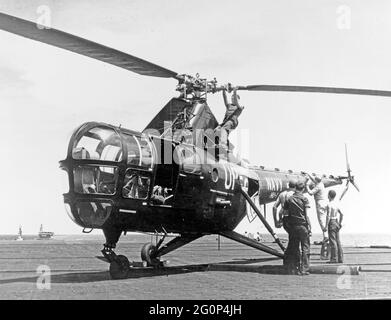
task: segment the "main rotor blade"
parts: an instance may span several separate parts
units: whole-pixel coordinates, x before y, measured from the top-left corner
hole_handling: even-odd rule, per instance
[[[380,96],[391,97],[391,91],[374,90],[364,89],[343,88],[331,87],[300,86],[280,85],[250,85],[246,86],[238,86],[237,88],[238,90],[259,91],[271,91],[294,92],[304,92],[323,93],[344,94],[365,95]]]
[[[37,41],[57,47],[98,60],[123,68],[141,75],[157,77],[172,78],[176,78],[177,73],[142,59],[88,40],[82,38],[65,32],[54,29],[40,29],[36,23],[2,13],[0,13],[0,29],[12,33]]]

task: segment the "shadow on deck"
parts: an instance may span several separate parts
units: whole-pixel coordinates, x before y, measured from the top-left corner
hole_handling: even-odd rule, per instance
[[[250,272],[270,274],[283,274],[284,272],[282,265],[250,265],[248,264],[262,263],[270,261],[281,260],[277,258],[272,258],[250,259],[243,259],[231,261],[206,264],[197,264],[178,266],[173,266],[163,267],[156,269],[148,267],[140,267],[130,268],[126,279],[145,278],[183,274],[196,272],[215,271],[227,271]],[[94,271],[92,272],[87,270],[82,272],[71,272],[51,275],[51,283],[84,283],[105,281],[112,280],[108,271]],[[33,283],[37,282],[38,276],[34,276],[30,277],[23,277],[0,280],[0,285],[12,283]],[[58,271],[52,269],[52,273]]]

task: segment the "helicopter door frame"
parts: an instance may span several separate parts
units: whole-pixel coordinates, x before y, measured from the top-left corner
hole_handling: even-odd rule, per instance
[[[153,206],[172,208],[179,172],[179,165],[174,160],[172,156],[175,150],[176,144],[171,140],[155,136],[149,136],[152,147],[153,145],[155,164],[154,162],[152,185],[150,196],[148,200],[148,205]],[[167,160],[167,152],[168,152],[172,155]]]
[[[178,177],[180,173],[179,166],[173,162],[171,165],[157,164],[154,171],[151,191],[150,196],[148,200],[148,205],[155,206],[163,207],[167,207],[171,208],[173,205],[173,201],[175,197],[177,186]],[[170,176],[171,183],[169,184],[161,185],[162,180],[159,180],[158,175],[161,171],[161,170],[165,170],[167,174],[167,177]]]
[[[195,185],[202,189],[204,177],[203,175],[201,159],[198,152],[202,152],[193,145],[183,143],[183,144],[177,146],[176,154],[179,165],[179,171],[176,184],[176,190],[173,201],[175,207],[183,208],[187,208],[196,202],[199,197],[199,192],[194,193],[194,187]]]

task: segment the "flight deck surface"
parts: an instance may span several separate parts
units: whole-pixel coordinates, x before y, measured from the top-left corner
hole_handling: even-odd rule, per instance
[[[219,251],[215,235],[204,237],[165,256],[169,262],[168,266],[159,270],[136,267],[129,271],[129,277],[122,280],[111,280],[108,270],[109,264],[97,258],[103,242],[99,239],[87,240],[82,236],[79,240],[76,235],[73,240],[58,240],[62,237],[51,240],[0,241],[0,299],[162,299],[166,300],[177,299],[358,299],[391,298],[391,248],[373,248],[345,247],[345,261],[347,265],[361,265],[360,275],[314,274],[307,276],[293,276],[279,273],[282,261],[272,256],[221,237],[221,247]],[[117,254],[126,254],[130,261],[135,261],[140,266],[140,248],[146,242],[151,241],[151,235],[126,235],[116,249]],[[319,255],[320,247],[312,245],[311,262],[313,266],[324,264]],[[50,289],[46,280],[50,269]],[[268,243],[274,247],[278,246]]]

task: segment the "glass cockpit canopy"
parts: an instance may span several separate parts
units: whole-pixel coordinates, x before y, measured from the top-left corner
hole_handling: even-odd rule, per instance
[[[72,150],[72,159],[86,159],[108,161],[120,162],[123,156],[122,149],[121,139],[117,132],[112,128],[100,126],[96,126],[83,133],[79,138],[75,140]]]

